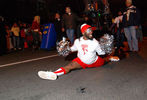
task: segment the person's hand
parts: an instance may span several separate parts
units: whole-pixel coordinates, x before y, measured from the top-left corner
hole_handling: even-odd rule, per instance
[[[66,29],[62,28],[62,32],[66,31],[64,30]]]
[[[58,52],[59,50],[59,52],[63,51],[63,48],[59,48]]]
[[[40,35],[42,35],[42,32],[39,32]]]
[[[137,29],[140,27],[136,26],[134,27]]]

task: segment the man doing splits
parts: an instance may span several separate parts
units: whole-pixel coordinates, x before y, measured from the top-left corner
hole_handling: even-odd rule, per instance
[[[65,66],[60,68],[54,72],[43,71],[39,71],[38,74],[39,77],[43,79],[54,80],[56,80],[58,76],[65,74],[69,72],[74,69],[79,69],[81,68],[86,69],[84,68],[98,67],[102,66],[104,63],[104,59],[103,59],[97,55],[105,55],[105,53],[101,48],[99,42],[94,38],[93,37],[92,32],[93,34],[92,27],[90,25],[84,24],[82,25],[81,26],[81,31],[83,36],[78,39],[75,40],[73,45],[74,46],[70,47],[71,52],[77,51],[77,58],[75,58],[72,62]]]

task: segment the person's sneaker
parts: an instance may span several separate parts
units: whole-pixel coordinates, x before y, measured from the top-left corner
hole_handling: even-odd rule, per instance
[[[119,61],[120,60],[119,57],[115,56],[112,56],[108,59],[111,61]]]
[[[53,72],[45,71],[39,71],[38,74],[39,77],[43,79],[52,80],[56,80],[57,79],[57,75]]]

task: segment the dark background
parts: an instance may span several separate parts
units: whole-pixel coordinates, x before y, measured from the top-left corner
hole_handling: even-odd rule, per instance
[[[59,12],[64,13],[65,6],[69,5],[70,6],[71,6],[74,12],[78,13],[78,14],[84,10],[84,7],[83,0],[0,0],[0,16],[4,16],[6,18],[11,18],[13,20],[19,20],[17,19],[25,21],[30,22],[32,21],[34,16],[36,15],[40,15],[41,17],[41,21],[42,19],[41,23],[42,22],[49,21],[53,14],[58,11]]]
[[[85,6],[84,1],[86,0],[0,0],[0,16],[4,16],[5,18],[6,19],[11,21],[18,20],[19,20],[30,23],[32,22],[34,16],[36,15],[40,15],[41,17],[41,22],[43,23],[47,23],[51,21],[51,17],[52,18],[54,13],[58,11],[59,12],[63,14],[64,12],[65,6],[71,6],[72,10],[75,12],[80,15],[80,14],[84,12]],[[110,5],[111,13],[112,11],[113,16],[115,16],[119,10],[124,10],[125,6],[125,0],[108,0]],[[140,9],[142,17],[142,21],[143,25],[145,23],[147,19],[147,15],[145,9],[147,9],[145,1],[141,0],[133,0],[134,5],[135,5]],[[100,1],[102,0],[97,0]]]

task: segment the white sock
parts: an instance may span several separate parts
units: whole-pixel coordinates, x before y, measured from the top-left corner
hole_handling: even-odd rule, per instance
[[[65,69],[62,67],[60,68],[54,72],[57,76],[59,76],[65,74],[66,74]]]

